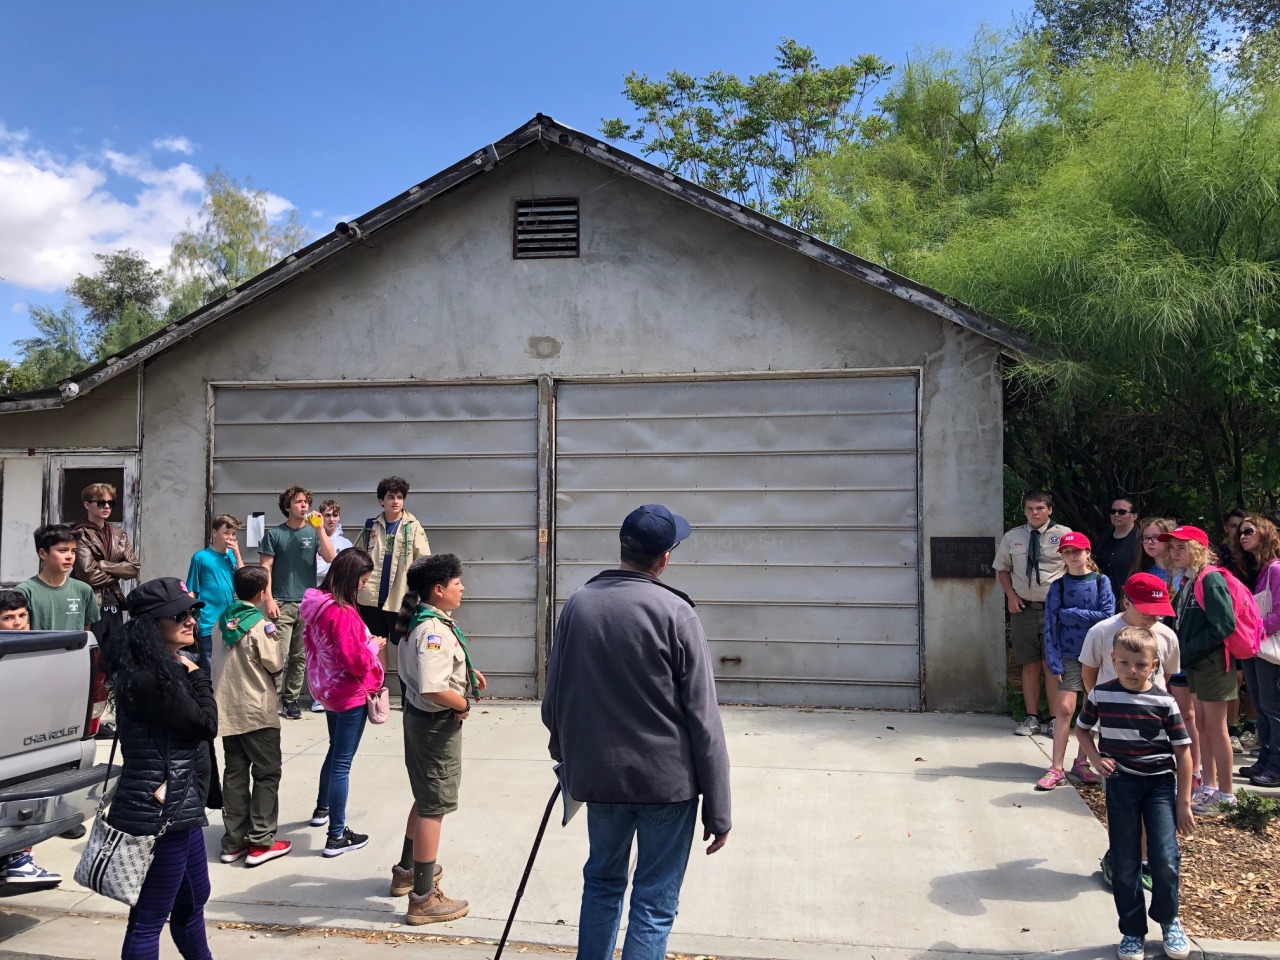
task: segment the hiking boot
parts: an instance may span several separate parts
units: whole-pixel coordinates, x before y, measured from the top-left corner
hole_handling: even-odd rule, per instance
[[[246,846],[233,850],[220,852],[220,862],[227,864],[231,864],[236,862],[248,853],[248,847]]]
[[[1103,778],[1094,773],[1090,767],[1088,760],[1082,757],[1074,761],[1069,775],[1069,779],[1073,779],[1078,782],[1089,784],[1099,784],[1103,782]]]
[[[1242,754],[1245,752],[1245,748],[1242,743],[1240,736],[1236,735],[1231,735],[1229,739],[1231,744],[1232,750],[1234,754]]]
[[[1179,920],[1175,918],[1171,923],[1161,925],[1163,937],[1163,948],[1166,956],[1172,960],[1186,960],[1190,954],[1190,944]]]
[[[1066,775],[1063,770],[1056,768],[1050,768],[1047,772],[1036,784],[1036,789],[1040,791],[1049,791],[1066,782]]]
[[[1027,716],[1022,722],[1015,727],[1014,734],[1021,736],[1029,736],[1040,733],[1041,727],[1038,717],[1032,716]]]
[[[1280,787],[1280,776],[1267,771],[1260,771],[1250,776],[1249,781],[1251,785],[1260,787],[1269,788]]]
[[[284,856],[290,853],[292,845],[289,841],[276,840],[270,847],[264,846],[250,845],[246,862],[246,867],[253,867]]]
[[[1257,763],[1251,764],[1251,765],[1239,767],[1237,771],[1238,776],[1246,779],[1250,778],[1259,773],[1262,772]]]
[[[392,867],[392,878],[390,888],[390,896],[395,897],[402,896],[412,891],[414,878],[414,872],[412,868],[404,868],[395,863]],[[442,867],[436,863],[433,873],[433,883],[438,885],[443,875]]]
[[[1056,721],[1055,718],[1051,718],[1042,725],[1042,735],[1048,739],[1052,739],[1054,735],[1055,725]]]
[[[1256,750],[1260,745],[1259,737],[1256,729],[1244,729],[1240,735],[1239,740],[1246,753],[1251,753]]]
[[[369,841],[369,836],[353,832],[350,827],[345,827],[343,833],[337,837],[329,836],[322,852],[325,857],[334,857],[339,856],[347,852],[363,848]]]
[[[327,807],[318,806],[313,812],[309,825],[315,827],[322,827],[327,825],[329,821],[329,811]]]
[[[469,903],[464,900],[453,900],[444,895],[439,886],[435,886],[429,895],[420,895],[410,892],[406,921],[408,925],[420,925],[438,922],[446,922],[459,919],[469,914]]]
[[[1143,937],[1124,935],[1117,949],[1118,960],[1144,960],[1145,954],[1145,947]]]
[[[299,705],[296,700],[283,701],[283,713],[288,719],[295,720],[300,720],[303,716]]]

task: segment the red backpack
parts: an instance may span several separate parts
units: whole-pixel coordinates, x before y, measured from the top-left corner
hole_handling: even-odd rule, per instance
[[[1230,658],[1249,659],[1257,655],[1262,637],[1261,618],[1253,595],[1244,584],[1230,572],[1220,567],[1209,565],[1202,570],[1194,584],[1193,594],[1200,607],[1204,609],[1203,579],[1207,574],[1217,572],[1224,579],[1230,596],[1236,623],[1236,629],[1223,640]]]

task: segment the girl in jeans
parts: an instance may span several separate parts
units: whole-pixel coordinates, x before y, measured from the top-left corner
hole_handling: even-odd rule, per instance
[[[328,826],[328,837],[322,855],[331,858],[367,845],[368,836],[351,831],[345,818],[350,771],[367,719],[366,697],[382,688],[385,673],[378,657],[387,639],[370,636],[356,608],[355,598],[374,570],[372,560],[365,551],[349,547],[336,556],[320,588],[306,590],[299,609],[305,625],[305,647],[308,685],[312,694],[325,708],[330,744],[321,772],[316,809],[310,822],[314,826]]]
[[[159,836],[137,903],[130,910],[122,952],[123,960],[158,960],[160,935],[167,921],[171,936],[183,960],[210,960],[203,909],[211,892],[202,829],[207,823],[205,808],[222,806],[212,742],[218,731],[217,707],[208,673],[178,652],[193,643],[197,610],[202,606],[178,579],[162,578],[141,584],[130,593],[126,605],[131,616],[118,641],[107,648],[105,670],[116,703],[119,746],[124,761],[106,821],[117,829],[134,836]]]
[[[1257,761],[1238,770],[1239,774],[1248,778],[1252,786],[1280,787],[1280,665],[1257,656],[1240,662],[1244,672],[1246,685],[1257,711],[1259,746]],[[1271,521],[1258,515],[1249,515],[1241,522],[1231,547],[1244,583],[1257,594],[1269,589],[1272,600],[1271,612],[1263,617],[1262,628],[1266,637],[1280,630],[1280,533]]]

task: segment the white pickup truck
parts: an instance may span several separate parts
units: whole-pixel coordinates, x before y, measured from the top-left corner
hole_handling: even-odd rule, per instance
[[[95,764],[96,748],[95,737],[108,697],[99,663],[99,651],[94,636],[88,632],[0,631],[0,859],[63,833],[92,818],[103,791],[107,765]],[[4,892],[5,880],[0,872],[0,892]]]

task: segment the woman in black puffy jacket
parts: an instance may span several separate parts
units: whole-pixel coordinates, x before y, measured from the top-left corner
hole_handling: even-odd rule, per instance
[[[209,676],[178,651],[194,642],[195,611],[201,606],[176,578],[161,578],[141,584],[127,598],[128,620],[121,641],[109,649],[106,670],[115,700],[122,769],[107,817],[109,825],[134,836],[161,834],[137,904],[130,910],[122,954],[123,960],[157,960],[160,935],[167,919],[173,940],[184,960],[209,960],[203,909],[211,892],[202,829],[207,823],[205,807],[219,807],[221,800],[212,742],[217,733],[217,710]]]

